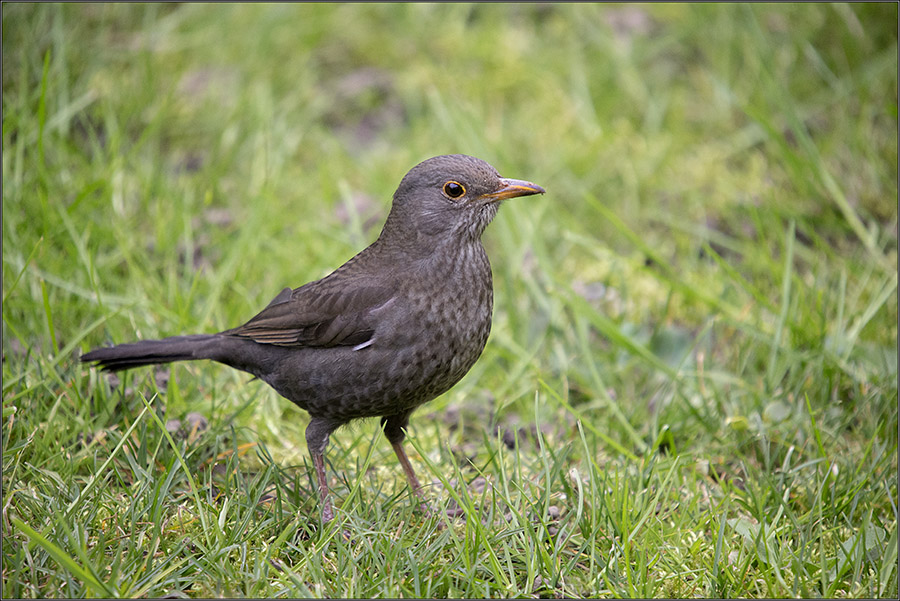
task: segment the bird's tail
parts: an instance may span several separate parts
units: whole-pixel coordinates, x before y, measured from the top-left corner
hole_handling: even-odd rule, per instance
[[[159,340],[148,340],[95,349],[81,356],[81,361],[94,363],[104,370],[114,372],[142,366],[178,361],[210,358],[210,342],[216,339],[217,335],[201,334],[171,337]]]

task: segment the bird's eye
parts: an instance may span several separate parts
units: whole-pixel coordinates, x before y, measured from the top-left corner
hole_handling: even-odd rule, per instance
[[[464,195],[466,191],[463,185],[455,181],[449,181],[443,185],[443,191],[445,195],[452,199],[457,199]]]

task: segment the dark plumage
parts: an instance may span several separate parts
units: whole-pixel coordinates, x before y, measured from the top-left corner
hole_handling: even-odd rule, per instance
[[[266,308],[243,325],[217,334],[181,336],[94,349],[80,358],[111,371],[174,361],[209,359],[254,374],[312,416],[305,436],[317,473],[324,520],[333,518],[324,469],[324,452],[332,431],[355,418],[379,417],[414,491],[421,496],[420,486],[401,444],[411,411],[441,394],[460,380],[480,356],[490,332],[493,300],[491,268],[480,238],[505,198],[543,193],[544,189],[529,182],[503,179],[489,163],[464,155],[446,155],[429,159],[409,170],[394,194],[392,208],[378,239],[328,276],[295,289],[284,288]]]

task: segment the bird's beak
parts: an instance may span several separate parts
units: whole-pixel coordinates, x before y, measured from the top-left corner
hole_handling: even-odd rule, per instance
[[[545,189],[533,183],[520,180],[500,178],[501,187],[496,191],[482,195],[480,199],[487,202],[497,202],[511,198],[537,194],[545,194]]]

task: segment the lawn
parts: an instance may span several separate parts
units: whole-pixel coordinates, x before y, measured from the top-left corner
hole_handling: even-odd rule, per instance
[[[898,597],[898,254],[897,4],[413,4],[2,4],[2,594],[3,598],[162,597]],[[376,238],[399,180],[419,160],[451,152],[487,159],[505,176],[538,182],[548,193],[506,202],[483,238],[494,272],[494,321],[485,353],[461,383],[412,415],[407,447],[435,512],[421,512],[376,419],[335,432],[326,455],[337,519],[322,524],[304,434],[308,415],[248,375],[211,363],[188,363],[134,370],[113,378],[80,364],[78,355],[98,345],[231,328],[249,319],[282,289],[324,276]],[[460,507],[466,515],[441,523],[440,510]]]

